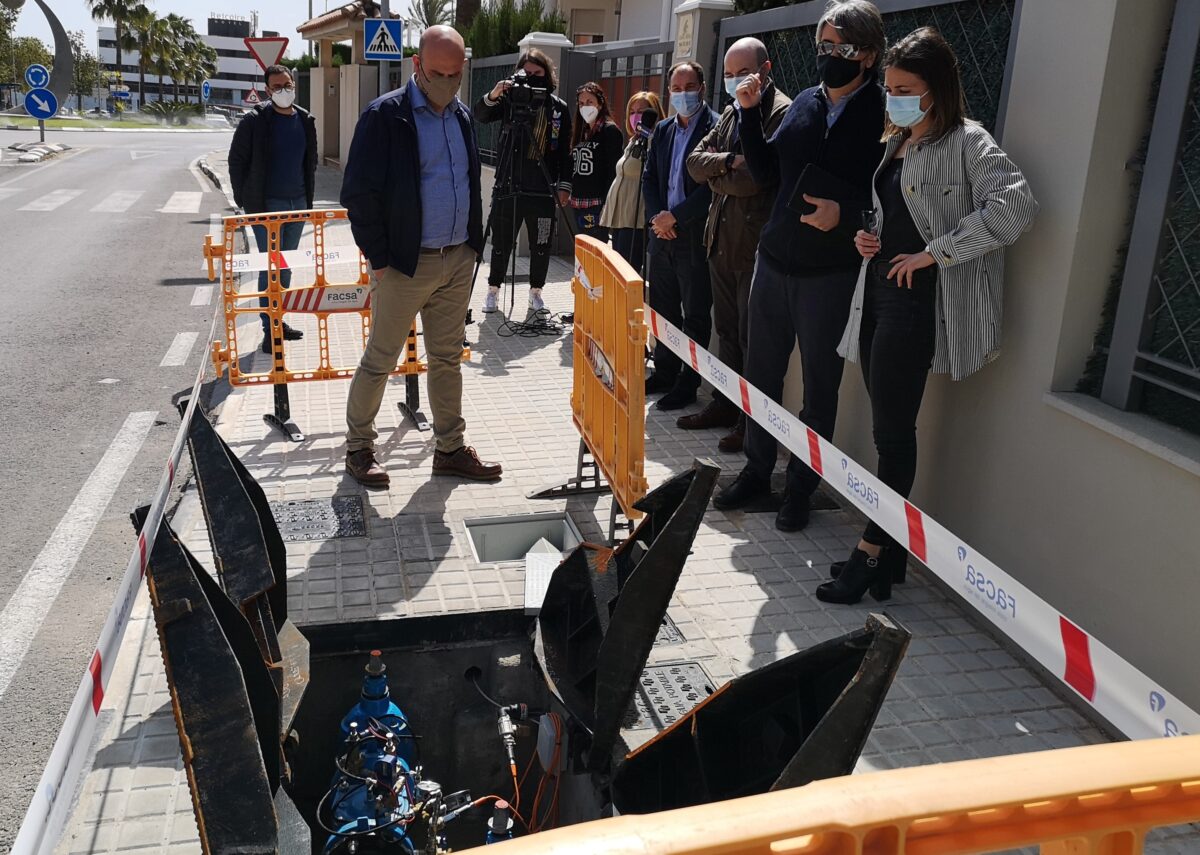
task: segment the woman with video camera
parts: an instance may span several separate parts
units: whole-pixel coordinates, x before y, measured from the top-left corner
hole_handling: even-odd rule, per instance
[[[600,225],[610,231],[614,248],[638,271],[642,271],[647,230],[644,198],[641,189],[642,175],[650,136],[663,112],[661,101],[655,93],[643,90],[632,95],[627,104],[625,128],[630,133],[630,140],[615,167],[615,176],[608,190],[600,219]]]
[[[521,223],[525,225],[531,250],[529,308],[533,313],[546,310],[541,293],[547,278],[557,205],[565,205],[569,199],[572,164],[571,146],[571,114],[566,103],[554,94],[557,82],[553,63],[545,53],[533,47],[520,54],[513,76],[499,81],[473,108],[474,119],[483,124],[504,120],[497,172],[490,217],[492,250],[484,312],[496,312],[500,287],[503,282]]]
[[[577,89],[577,109],[574,119],[571,145],[573,160],[569,205],[574,210],[578,233],[592,236],[604,242],[608,241],[608,230],[599,222],[606,192],[612,183],[623,146],[623,138],[620,130],[611,118],[606,95],[602,87],[594,82],[587,82]]]

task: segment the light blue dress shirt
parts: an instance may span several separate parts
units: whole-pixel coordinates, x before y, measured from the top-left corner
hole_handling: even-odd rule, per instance
[[[683,203],[686,198],[685,185],[685,161],[690,149],[690,141],[699,122],[700,110],[690,118],[687,128],[682,127],[677,118],[672,124],[673,139],[671,153],[671,166],[668,178],[668,189],[667,200],[668,208],[672,209]],[[707,109],[707,105],[702,103],[701,110]]]
[[[433,110],[414,78],[409,80],[407,93],[412,105],[418,140],[422,213],[421,247],[426,248],[442,248],[463,243],[467,240],[470,199],[469,157],[457,110],[461,103],[457,98],[439,114]]]

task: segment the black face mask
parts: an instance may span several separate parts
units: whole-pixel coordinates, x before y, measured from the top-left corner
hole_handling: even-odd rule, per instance
[[[822,81],[830,88],[839,88],[847,85],[855,79],[864,68],[858,60],[852,60],[832,55],[817,57],[817,69]]]

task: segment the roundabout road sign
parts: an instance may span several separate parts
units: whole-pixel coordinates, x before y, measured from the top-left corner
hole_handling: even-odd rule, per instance
[[[27,67],[24,73],[24,78],[26,83],[30,88],[35,89],[45,88],[48,84],[50,75],[48,69],[43,65],[35,63]]]
[[[201,91],[203,100],[208,101],[211,96],[211,83],[209,80],[205,80],[202,85]]]

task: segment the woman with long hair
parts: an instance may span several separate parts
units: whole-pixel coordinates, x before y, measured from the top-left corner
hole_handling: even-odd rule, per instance
[[[629,141],[616,164],[615,175],[608,190],[600,221],[601,226],[610,231],[614,248],[637,270],[641,271],[643,265],[647,226],[641,182],[650,136],[657,121],[663,118],[662,104],[657,94],[647,91],[633,93],[627,104],[624,129],[629,135]],[[654,121],[644,122],[642,117],[648,117]]]
[[[885,57],[886,121],[884,135],[885,153],[873,180],[873,210],[862,212],[863,226],[854,239],[863,261],[839,353],[860,364],[870,398],[879,479],[906,498],[914,482],[917,461],[916,420],[930,370],[961,381],[999,355],[1004,250],[1032,225],[1038,206],[1022,173],[983,127],[967,118],[957,60],[950,46],[936,30],[922,27],[892,46]],[[817,587],[817,597],[825,602],[856,603],[869,588],[876,599],[887,599],[892,582],[904,580],[908,552],[872,521],[848,560],[832,565],[834,580]]]
[[[572,129],[571,146],[573,161],[569,205],[575,212],[578,232],[608,242],[608,232],[599,221],[606,193],[612,183],[623,146],[623,138],[620,130],[611,119],[606,93],[598,83],[588,82],[577,89],[577,107]]]

